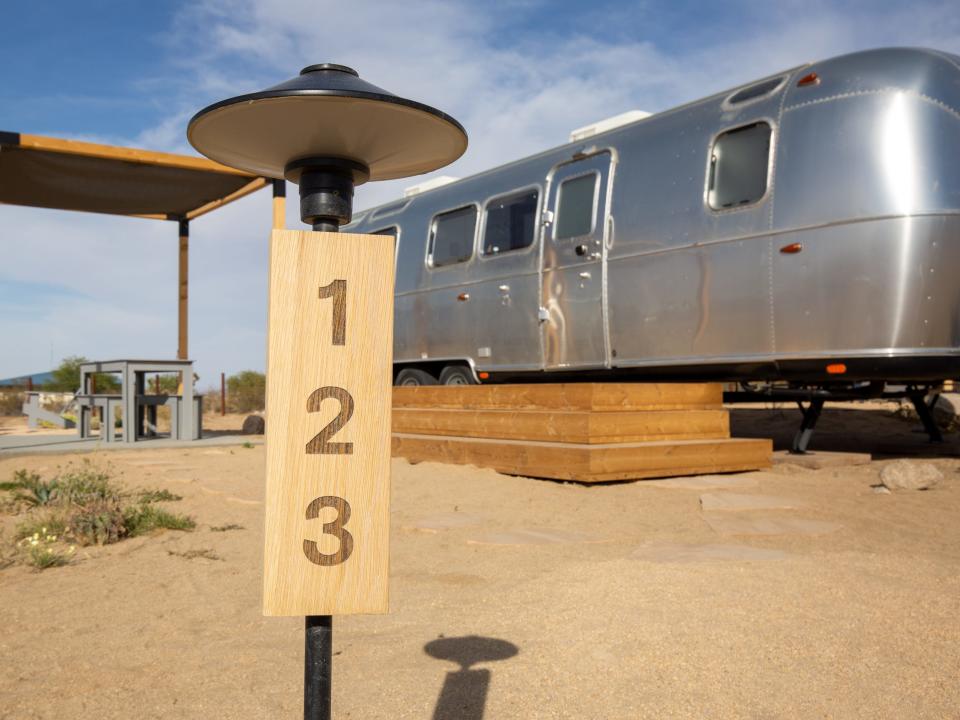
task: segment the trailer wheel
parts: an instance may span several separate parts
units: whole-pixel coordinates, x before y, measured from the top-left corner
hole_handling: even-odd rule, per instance
[[[398,374],[395,381],[395,386],[424,386],[437,384],[437,379],[425,371],[417,368],[404,368]]]
[[[445,385],[471,385],[476,384],[471,372],[467,367],[459,365],[445,366],[440,375],[440,384]]]

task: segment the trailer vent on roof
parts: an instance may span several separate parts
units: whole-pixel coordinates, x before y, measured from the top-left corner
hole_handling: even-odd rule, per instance
[[[588,138],[614,128],[629,124],[646,118],[651,116],[651,113],[639,110],[632,110],[573,130],[570,134],[570,142],[574,142]]]
[[[373,210],[370,215],[371,220],[381,218],[385,216],[394,214],[399,212],[406,208],[410,201],[408,200],[400,200],[380,207]]]
[[[785,82],[787,76],[779,76],[749,86],[741,89],[735,92],[724,101],[724,105],[728,107],[739,105],[764,98],[774,94]]]
[[[431,179],[415,185],[405,188],[403,195],[405,199],[419,194],[454,182],[461,178],[443,175]]]

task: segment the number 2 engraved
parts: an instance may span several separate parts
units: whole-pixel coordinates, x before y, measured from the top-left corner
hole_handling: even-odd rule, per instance
[[[306,454],[353,454],[353,442],[330,442],[330,438],[342,428],[352,417],[354,410],[354,400],[348,391],[342,388],[334,386],[324,386],[312,392],[307,401],[307,413],[319,412],[323,399],[334,398],[340,402],[340,412],[335,418],[306,444]]]
[[[329,284],[319,288],[319,299],[332,298],[333,303],[332,312],[332,345],[345,346],[346,328],[346,297],[347,281],[343,279],[336,279]]]
[[[350,505],[345,499],[335,496],[322,496],[313,500],[309,505],[306,511],[306,520],[312,520],[317,519],[322,508],[331,507],[336,510],[337,514],[333,521],[323,523],[322,533],[336,536],[339,541],[339,547],[337,552],[333,554],[320,553],[317,542],[311,540],[303,539],[303,551],[309,561],[315,564],[323,566],[331,566],[341,564],[349,558],[353,550],[354,539],[350,532],[343,527],[349,521],[351,513]]]

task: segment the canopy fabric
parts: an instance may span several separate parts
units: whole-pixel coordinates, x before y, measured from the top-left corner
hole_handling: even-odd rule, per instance
[[[12,133],[0,133],[0,203],[165,219],[191,219],[258,189],[266,184],[266,180],[202,158]]]

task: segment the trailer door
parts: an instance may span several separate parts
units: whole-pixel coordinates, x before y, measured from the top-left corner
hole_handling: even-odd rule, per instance
[[[555,167],[548,178],[547,211],[544,216],[540,316],[544,364],[546,369],[609,367],[607,342],[604,282],[609,203],[611,156],[609,152],[600,152]]]

